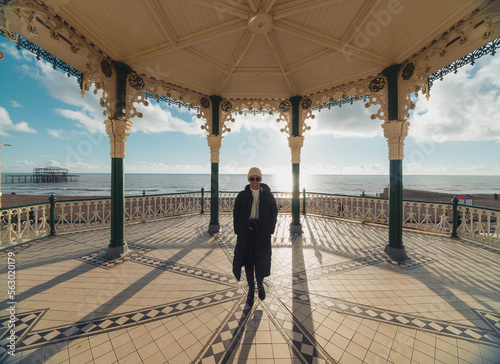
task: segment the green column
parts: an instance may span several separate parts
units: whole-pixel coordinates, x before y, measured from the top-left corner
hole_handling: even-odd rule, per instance
[[[389,238],[385,251],[391,258],[400,261],[408,259],[404,248],[402,238],[403,216],[403,184],[402,159],[390,159],[389,188]],[[388,114],[387,119],[389,122],[394,120],[398,121],[399,114],[398,95],[398,75],[401,65],[397,64],[386,68],[382,73],[387,77],[388,83]]]
[[[124,162],[123,158],[112,158],[111,163],[111,238],[109,247],[119,247],[126,244],[124,237],[125,217],[124,179]]]
[[[290,232],[293,234],[302,234],[302,229],[300,221],[300,163],[292,163],[292,222],[290,228]],[[292,105],[292,125],[291,136],[300,136],[300,102],[303,98],[300,96],[296,96],[289,98]]]
[[[389,193],[389,238],[388,245],[393,248],[398,249],[403,249],[402,236],[402,227],[403,203],[402,160],[390,160],[390,170]]]
[[[111,235],[107,253],[107,258],[112,259],[120,257],[130,252],[124,237],[125,231],[125,208],[124,185],[124,158],[113,156],[113,145],[112,147],[111,170]],[[125,64],[114,62],[114,68],[116,72],[116,104],[113,117],[118,118],[126,118],[126,83],[128,74],[132,71],[130,67]],[[115,136],[113,136],[111,140],[114,140]]]
[[[213,162],[211,164],[211,209],[209,231],[210,234],[214,234],[220,231],[219,216],[219,163]],[[220,131],[220,119],[219,106],[222,99],[220,96],[211,95],[210,98],[212,102],[212,135],[219,135]]]

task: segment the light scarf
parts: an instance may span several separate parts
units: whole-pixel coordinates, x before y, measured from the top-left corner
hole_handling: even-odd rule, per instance
[[[253,201],[250,216],[249,218],[252,219],[258,219],[259,215],[259,200],[260,188],[257,190],[255,190],[251,189],[251,190],[253,197]]]

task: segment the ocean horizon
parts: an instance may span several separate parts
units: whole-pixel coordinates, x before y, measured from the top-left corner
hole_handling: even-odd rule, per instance
[[[110,173],[71,173],[79,175],[77,182],[44,183],[5,183],[4,174],[28,174],[26,173],[4,173],[2,175],[2,190],[4,194],[54,195],[65,196],[110,196],[111,186]],[[203,188],[210,192],[210,174],[148,174],[126,173],[125,178],[125,196],[149,195],[190,192],[198,192]],[[403,175],[403,188],[407,189],[457,194],[492,194],[500,192],[500,176],[442,175]],[[346,195],[361,195],[364,191],[365,195],[376,196],[382,193],[389,184],[389,175],[311,175],[301,174],[300,191],[305,188],[307,192],[313,192]],[[245,174],[220,174],[219,179],[219,191],[224,192],[236,192],[242,190],[247,183]],[[264,175],[263,182],[269,185],[273,192],[292,192],[292,175]]]

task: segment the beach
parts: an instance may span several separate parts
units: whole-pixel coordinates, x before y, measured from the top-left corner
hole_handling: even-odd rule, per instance
[[[18,194],[7,194],[3,193],[1,201],[2,203],[2,207],[6,207],[24,205],[47,202],[49,202],[49,195],[40,195]],[[106,197],[107,196],[85,196],[81,197],[75,196],[56,196],[56,201],[68,200],[83,199],[94,199]]]

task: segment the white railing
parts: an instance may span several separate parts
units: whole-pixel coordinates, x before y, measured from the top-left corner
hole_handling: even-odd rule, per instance
[[[304,193],[300,194],[300,208],[303,213],[382,224],[388,224],[389,217],[389,201],[382,198],[312,193]],[[210,211],[210,193],[193,192],[189,193],[125,197],[125,223],[139,222]],[[1,218],[0,231],[0,248],[28,241],[50,235],[50,203],[41,203],[0,209]],[[53,211],[54,217],[53,224],[54,231],[63,232],[110,226],[111,216],[111,201],[108,197],[99,199],[55,201]],[[473,206],[458,205],[457,214],[458,218],[457,233],[459,237],[500,248],[500,210],[490,209]],[[403,227],[439,233],[450,234],[453,230],[453,204],[404,200],[403,205]],[[219,192],[219,211],[224,214],[233,210],[237,192]],[[292,193],[274,192],[280,213],[290,213],[292,209]],[[203,194],[203,210],[201,198]]]
[[[458,235],[459,237],[474,241],[487,245],[494,246],[500,249],[500,210],[492,209],[487,209],[473,206],[459,205],[459,218]]]
[[[0,209],[0,247],[17,244],[33,240],[47,236],[50,232],[49,219],[49,203],[40,203],[38,204],[17,206]]]
[[[129,197],[125,199],[125,221],[127,222],[151,220],[174,216],[189,214],[200,213],[201,209],[201,193],[189,193],[145,196]]]
[[[55,230],[59,232],[71,231],[108,226],[110,224],[111,214],[111,200],[108,198],[101,198],[103,199],[55,201],[54,220]]]
[[[453,205],[450,203],[437,203],[417,201],[403,201],[403,226],[409,228],[439,233],[451,233],[453,228]]]
[[[316,214],[318,215],[343,218],[365,222],[370,222],[388,224],[388,200],[379,198],[363,197],[340,195],[323,194],[315,193],[306,193],[306,213]],[[301,206],[303,205],[303,201],[301,201]]]

